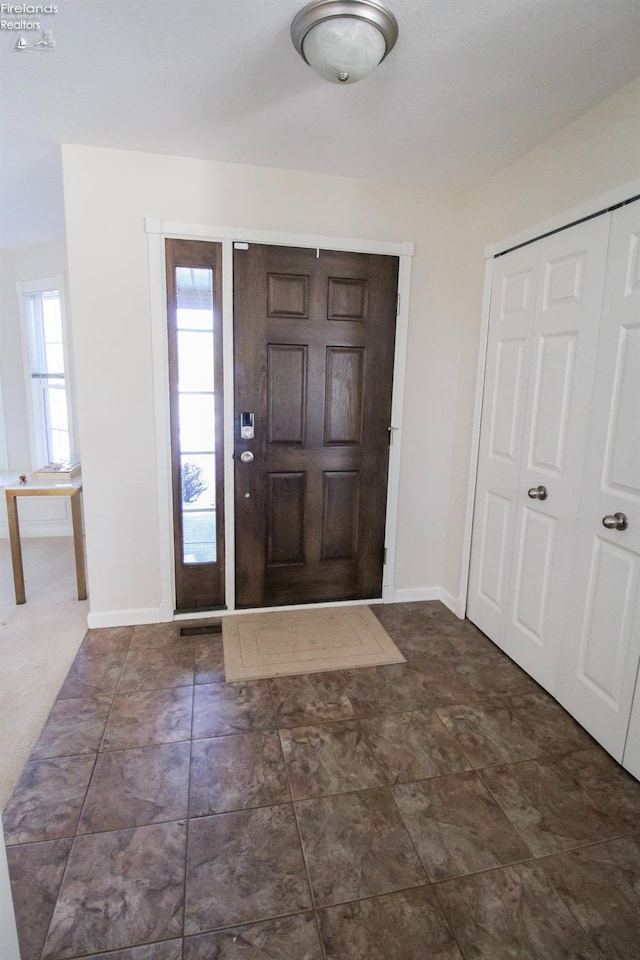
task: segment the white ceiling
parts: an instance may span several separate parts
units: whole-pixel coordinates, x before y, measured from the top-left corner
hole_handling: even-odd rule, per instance
[[[387,0],[399,20],[400,38],[390,57],[363,82],[344,87],[322,81],[301,60],[289,40],[290,21],[306,0],[58,0],[58,14],[37,18],[52,32],[57,47],[47,52],[13,50],[16,33],[0,32],[2,184],[0,198],[1,246],[22,246],[63,235],[63,211],[59,144],[67,142],[418,183],[468,187],[494,174],[640,73],[640,0]]]

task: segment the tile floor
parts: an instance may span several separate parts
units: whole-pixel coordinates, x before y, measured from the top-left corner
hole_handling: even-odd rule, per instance
[[[89,631],[7,809],[4,821],[23,960],[100,957],[104,960],[520,960],[636,960],[640,955],[640,785],[605,754],[561,708],[469,623],[462,623],[437,602],[373,608],[408,660],[405,664],[226,685],[220,637],[180,639],[178,624]]]

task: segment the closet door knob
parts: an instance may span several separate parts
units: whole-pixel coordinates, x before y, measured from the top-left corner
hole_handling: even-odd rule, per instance
[[[602,520],[602,523],[605,528],[609,529],[622,531],[627,529],[628,525],[628,518],[624,513],[618,512],[614,514],[605,516]]]
[[[537,486],[539,487],[533,487],[528,490],[528,497],[532,499],[542,500],[546,500],[548,496],[548,491],[546,487],[542,485]]]

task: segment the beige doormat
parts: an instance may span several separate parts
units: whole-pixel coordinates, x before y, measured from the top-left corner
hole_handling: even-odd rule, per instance
[[[274,612],[222,617],[225,672],[227,682],[404,662],[406,660],[367,605],[337,608],[319,608],[315,610]]]

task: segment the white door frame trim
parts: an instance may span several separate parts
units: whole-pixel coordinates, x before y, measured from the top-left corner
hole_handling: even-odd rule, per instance
[[[480,430],[489,326],[493,261],[497,255],[520,245],[531,242],[551,232],[565,228],[581,220],[604,212],[609,208],[623,203],[640,194],[640,179],[636,179],[590,199],[511,236],[487,245],[484,250],[485,274],[479,342],[479,352],[476,377],[475,403],[471,442],[470,468],[461,566],[458,615],[463,618],[466,612],[471,550],[471,540],[480,440]]]
[[[392,602],[395,598],[395,570],[403,407],[409,311],[411,267],[415,244],[411,241],[379,241],[175,222],[156,218],[145,218],[145,226],[148,242],[153,378],[155,421],[155,445],[158,506],[160,581],[160,619],[168,621],[182,617],[175,612],[175,591],[170,442],[166,282],[164,241],[169,238],[217,242],[222,244],[222,284],[224,391],[224,441],[226,610],[220,613],[232,613],[235,609],[234,475],[233,462],[234,428],[233,404],[234,400],[233,377],[228,374],[233,368],[233,242],[272,244],[399,257],[399,309],[397,314],[391,421],[393,427],[388,470],[388,487],[385,538],[387,553],[381,601]],[[210,611],[199,614],[188,614],[190,619],[212,616]]]

